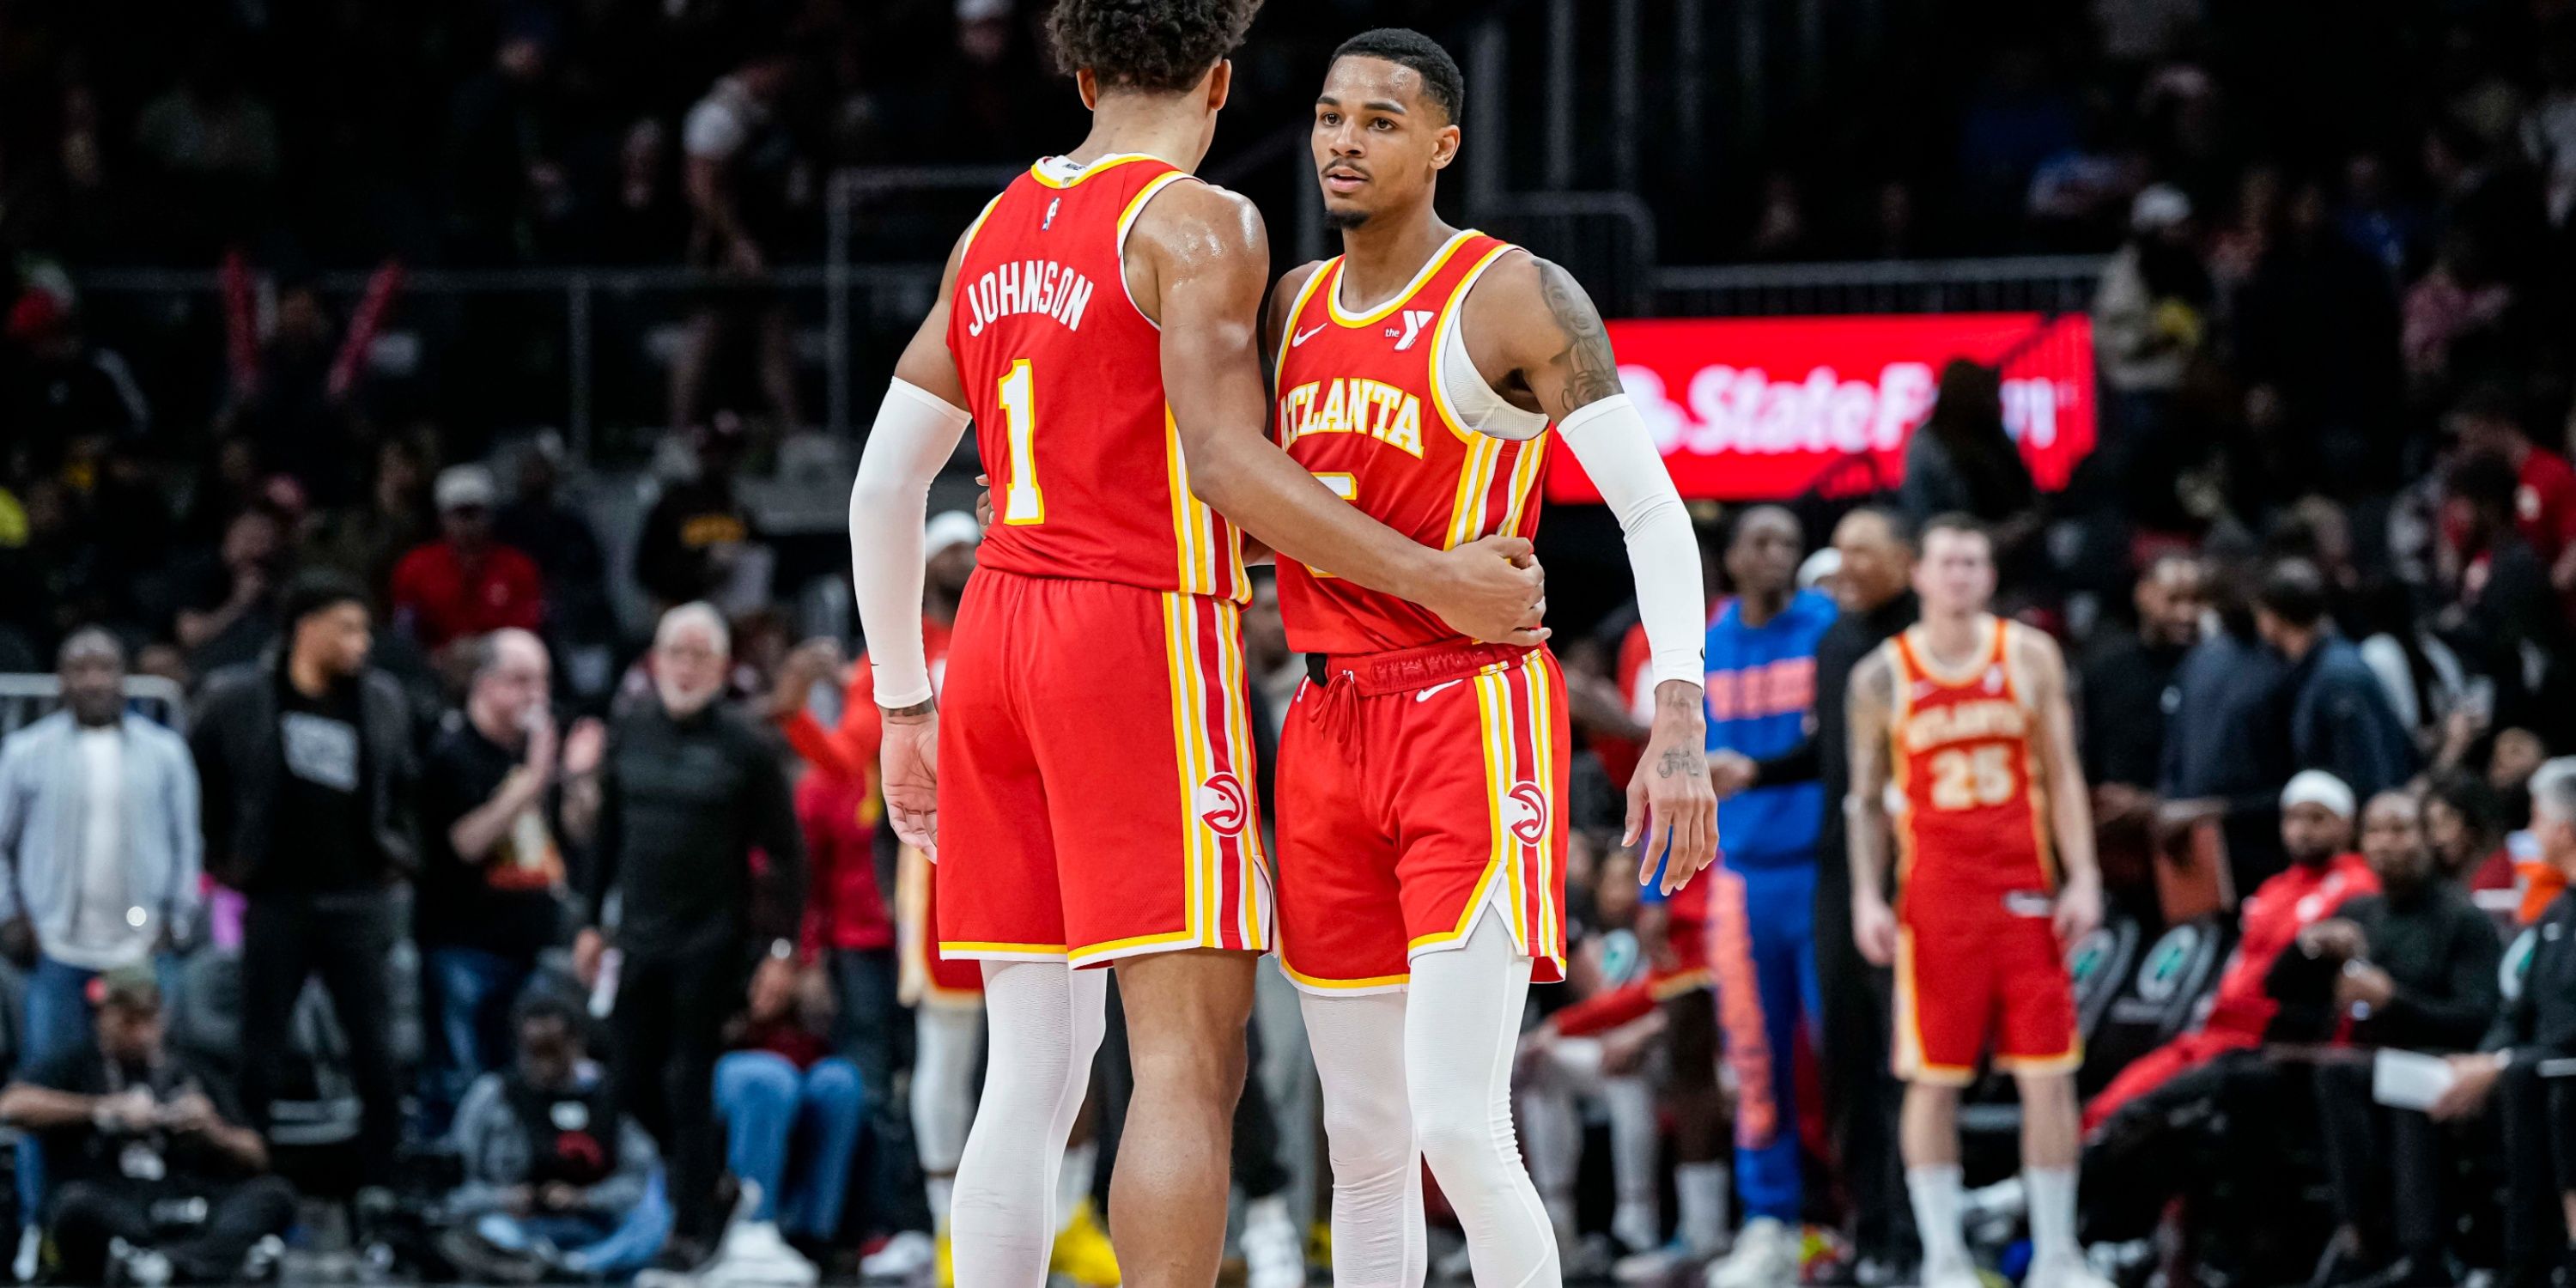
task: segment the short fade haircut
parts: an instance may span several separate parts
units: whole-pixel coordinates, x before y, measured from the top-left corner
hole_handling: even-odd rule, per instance
[[[1346,57],[1371,57],[1410,68],[1422,78],[1425,94],[1442,107],[1450,124],[1461,123],[1465,104],[1464,74],[1448,50],[1421,32],[1404,28],[1381,28],[1363,32],[1345,41],[1334,51],[1333,62]]]
[[[2324,575],[2317,565],[2303,558],[2290,558],[2274,563],[2256,594],[2256,605],[2295,628],[2304,630],[2316,626],[2325,616],[2328,604],[2328,585]]]
[[[1090,69],[1101,88],[1169,94],[1187,91],[1240,45],[1263,0],[1059,0],[1047,19],[1046,30],[1055,58],[1066,72]]]
[[[2529,781],[2528,788],[2535,811],[2541,811],[2560,821],[2576,820],[2576,755],[2546,760],[2535,772]]]
[[[1984,542],[1991,554],[1994,544],[1991,530],[1983,521],[1968,513],[1953,511],[1935,515],[1922,524],[1910,544],[1920,553],[1937,533],[1950,532],[1972,536]]]

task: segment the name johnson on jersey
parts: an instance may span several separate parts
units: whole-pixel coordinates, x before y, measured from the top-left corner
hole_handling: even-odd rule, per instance
[[[1008,261],[988,271],[960,292],[973,316],[966,332],[971,337],[980,337],[987,327],[1002,318],[1022,314],[1048,315],[1069,329],[1078,331],[1095,286],[1089,278],[1052,260]]]
[[[1279,406],[1280,441],[1284,448],[1311,434],[1362,433],[1419,459],[1423,456],[1421,398],[1400,387],[1369,378],[1339,378],[1303,383],[1282,394]]]

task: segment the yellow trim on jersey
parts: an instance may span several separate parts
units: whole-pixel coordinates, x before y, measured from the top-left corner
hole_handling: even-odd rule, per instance
[[[1497,531],[1506,534],[1514,533],[1519,529],[1529,504],[1534,497],[1550,436],[1543,434],[1537,438],[1522,442],[1511,478],[1505,515]]]
[[[1130,937],[1082,946],[1068,953],[1069,963],[1078,968],[1110,956],[1133,954],[1136,950],[1178,945],[1194,945],[1199,941],[1192,930]]]
[[[1992,1061],[1997,1069],[2016,1074],[2035,1074],[2039,1075],[2073,1073],[2082,1065],[2084,1057],[2082,1044],[2079,1038],[2066,1053],[2043,1057],[2020,1057],[1996,1055]]]
[[[1550,816],[1546,818],[1536,847],[1539,857],[1537,898],[1540,906],[1538,924],[1530,930],[1534,938],[1528,947],[1532,956],[1559,960],[1554,950],[1560,915],[1556,893],[1556,870],[1560,858],[1555,848],[1556,812],[1564,805],[1553,790],[1556,779],[1555,751],[1551,734],[1555,705],[1558,701],[1557,678],[1534,655],[1522,664],[1531,692],[1529,719],[1533,752],[1533,778],[1548,805]]]
[[[1299,322],[1316,291],[1337,273],[1342,257],[1336,256],[1319,264],[1300,288],[1288,313],[1273,362],[1273,392],[1275,397],[1286,391],[1285,366],[1289,351],[1293,348]],[[1286,445],[1286,426],[1274,424],[1274,440]]]
[[[974,240],[1003,196],[1008,194],[1006,189],[1005,193],[997,193],[986,205],[970,225],[963,236],[959,252],[961,266],[966,253],[970,252]]]
[[[1135,220],[1140,216],[1145,205],[1156,195],[1173,183],[1193,179],[1193,175],[1175,170],[1151,180],[1134,195],[1123,210],[1116,224],[1117,244],[1123,253],[1123,245]]]
[[[1660,1002],[1713,986],[1714,977],[1712,972],[1703,967],[1680,971],[1648,984],[1648,997]]]
[[[1282,972],[1294,984],[1310,990],[1334,992],[1355,992],[1365,990],[1388,990],[1409,985],[1410,972],[1348,980],[1328,979],[1304,974],[1288,964],[1283,955],[1280,964]]]
[[[1044,173],[1044,159],[1032,165],[1029,172],[1034,179],[1048,188],[1061,190],[1070,189],[1097,175],[1126,164],[1143,161],[1158,161],[1164,159],[1140,153],[1109,154],[1088,163],[1071,179],[1059,182]]]
[[[943,954],[1000,954],[1005,953],[1043,957],[1062,957],[1068,952],[1064,945],[1031,944],[985,941],[943,941],[938,946]]]
[[[1348,314],[1339,303],[1340,268],[1345,261],[1339,258],[1333,262],[1334,284],[1327,301],[1331,319],[1346,327],[1364,327],[1382,321],[1412,299],[1467,240],[1481,235],[1475,229],[1458,231],[1431,257],[1405,286],[1380,305],[1361,315]]]
[[[1483,436],[1464,425],[1446,396],[1446,382],[1442,374],[1442,364],[1446,358],[1449,334],[1457,325],[1466,300],[1480,277],[1504,255],[1522,248],[1509,244],[1502,244],[1492,248],[1467,275],[1444,304],[1431,336],[1432,352],[1430,367],[1433,404],[1442,421],[1461,442],[1471,442]]]
[[[1223,713],[1230,771],[1246,789],[1243,827],[1238,835],[1238,905],[1235,913],[1244,946],[1257,949],[1268,945],[1259,890],[1267,884],[1260,830],[1259,801],[1253,790],[1250,721],[1238,609],[1232,603],[1218,602],[1219,688],[1226,696]]]
[[[1496,468],[1507,444],[1504,440],[1479,435],[1475,441],[1467,444],[1444,548],[1455,548],[1486,536],[1485,514]]]
[[[1894,1071],[1900,1080],[1938,1085],[1966,1085],[1974,1080],[1974,1068],[1930,1064],[1924,1057],[1919,1025],[1920,1019],[1914,979],[1914,942],[1912,932],[1900,925],[1898,933],[1898,957],[1895,972],[1897,1050],[1894,1054]]]
[[[1197,672],[1193,599],[1186,595],[1168,592],[1162,594],[1166,631],[1167,671],[1171,683],[1178,793],[1186,870],[1187,934],[1195,940],[1204,934],[1209,906],[1206,839],[1195,809],[1196,788],[1206,778],[1204,740],[1205,723],[1200,714],[1201,682]]]
[[[1907,628],[1908,649],[1921,676],[1944,688],[1959,688],[1976,684],[1988,667],[2004,665],[2008,649],[2004,644],[2005,632],[1999,628],[2006,623],[1991,614],[1981,614],[1980,633],[1986,642],[1974,661],[1961,672],[1947,670],[1927,646],[1928,637],[1920,624]]]
[[[1470,895],[1453,929],[1417,937],[1408,942],[1408,952],[1458,942],[1469,933],[1477,915],[1491,896],[1494,882],[1505,875],[1516,859],[1501,808],[1509,792],[1516,759],[1511,747],[1508,699],[1494,671],[1480,671],[1474,677],[1487,790],[1486,819],[1492,841],[1488,864],[1471,889]]]

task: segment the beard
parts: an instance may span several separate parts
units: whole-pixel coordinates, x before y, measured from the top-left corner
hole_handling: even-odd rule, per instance
[[[1372,216],[1372,211],[1328,208],[1325,214],[1325,227],[1336,232],[1345,232],[1363,226]]]

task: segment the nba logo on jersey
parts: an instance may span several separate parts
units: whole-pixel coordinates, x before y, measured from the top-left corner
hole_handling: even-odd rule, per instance
[[[1051,199],[1042,222],[1041,231],[1050,231],[1061,205],[1061,198]]]
[[[1417,341],[1423,328],[1433,320],[1437,313],[1431,310],[1406,310],[1403,314],[1403,324],[1401,329],[1390,327],[1383,333],[1389,337],[1401,337],[1394,347],[1398,352],[1410,349]]]
[[[2004,673],[2000,664],[1990,665],[1985,674],[1983,684],[1985,691],[1991,694],[2000,693],[2004,686]]]

